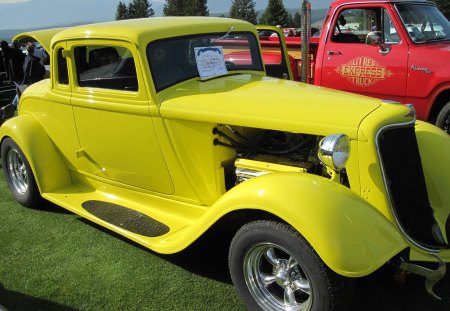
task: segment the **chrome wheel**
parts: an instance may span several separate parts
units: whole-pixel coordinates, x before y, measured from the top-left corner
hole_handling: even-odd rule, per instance
[[[39,190],[33,173],[30,165],[25,155],[19,146],[10,138],[6,138],[1,144],[0,150],[2,167],[6,181],[11,192],[15,199],[22,205],[26,207],[35,208],[39,206],[42,202]]]
[[[21,194],[25,194],[29,188],[29,179],[28,172],[27,168],[23,159],[16,149],[10,148],[7,153],[7,170],[12,184],[16,191]]]
[[[270,243],[259,243],[249,250],[244,259],[244,277],[249,291],[256,301],[262,302],[261,308],[265,310],[310,310],[313,303],[313,290],[308,277],[302,268],[300,263],[283,247]]]

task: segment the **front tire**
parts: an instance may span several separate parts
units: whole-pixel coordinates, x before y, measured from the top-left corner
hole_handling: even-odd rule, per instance
[[[448,134],[450,134],[450,100],[441,110],[438,115],[436,123],[437,126],[442,129]]]
[[[236,234],[231,244],[229,258],[229,266],[232,279],[239,294],[249,310],[306,310],[317,311],[344,310],[350,307],[353,294],[353,280],[338,275],[327,267],[305,239],[293,228],[283,223],[272,221],[256,221],[244,225]]]
[[[37,207],[41,202],[41,197],[32,171],[29,163],[19,146],[10,138],[6,138],[1,145],[1,157],[3,170],[6,181],[14,198],[23,206],[33,208]]]

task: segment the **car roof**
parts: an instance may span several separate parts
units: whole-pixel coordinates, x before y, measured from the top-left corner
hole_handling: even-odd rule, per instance
[[[363,4],[370,3],[408,3],[406,2],[413,3],[422,3],[433,4],[435,3],[429,0],[361,0],[360,3],[365,3]],[[350,4],[354,3],[358,3],[360,1],[350,0],[336,0],[332,2],[332,6],[334,6],[334,7],[349,3]]]
[[[255,27],[251,24],[247,22],[235,19],[212,17],[155,17],[108,22],[72,27],[58,33],[52,40],[52,46],[56,41],[84,38],[89,39],[120,39],[139,44],[145,45],[149,42],[155,40],[186,35],[217,32],[227,33],[229,31],[249,31],[253,32],[257,35]]]

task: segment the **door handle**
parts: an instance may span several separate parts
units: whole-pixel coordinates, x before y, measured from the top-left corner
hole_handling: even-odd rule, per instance
[[[338,51],[328,51],[327,54],[330,55],[342,55],[342,52]]]

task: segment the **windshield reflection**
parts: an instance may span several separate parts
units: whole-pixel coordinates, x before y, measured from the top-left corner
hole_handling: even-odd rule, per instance
[[[412,41],[416,43],[450,40],[450,23],[437,8],[436,6],[427,4],[416,4],[407,3],[403,4],[395,4],[405,28]]]

